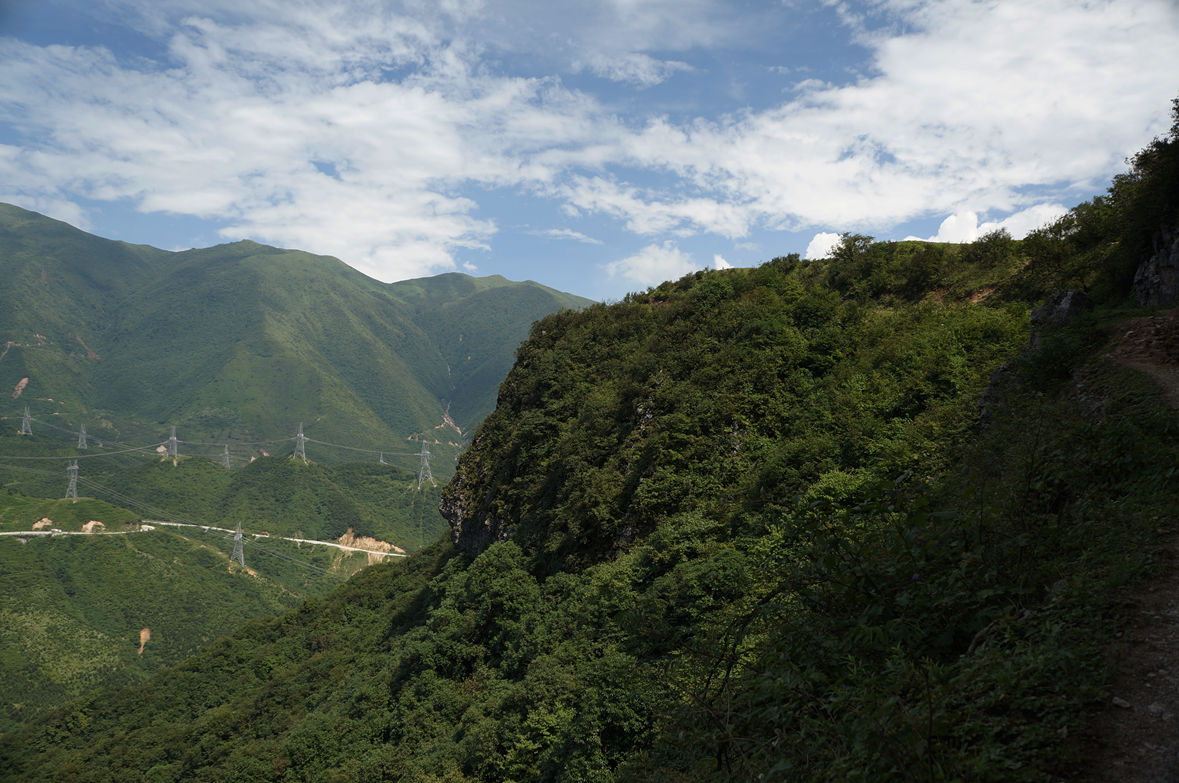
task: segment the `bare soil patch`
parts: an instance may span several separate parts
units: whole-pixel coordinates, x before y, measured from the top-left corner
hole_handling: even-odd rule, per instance
[[[1109,353],[1108,358],[1123,365],[1147,374],[1159,384],[1171,406],[1179,411],[1179,307],[1154,316],[1141,317],[1129,320],[1121,326],[1122,333]]]

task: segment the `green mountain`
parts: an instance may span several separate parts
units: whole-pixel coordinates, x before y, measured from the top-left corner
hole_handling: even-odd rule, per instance
[[[1105,646],[1124,620],[1123,591],[1159,566],[1152,556],[1174,532],[1179,419],[1167,396],[1174,391],[1176,318],[1131,303],[1151,278],[1166,286],[1179,259],[1179,102],[1172,135],[1149,146],[1108,192],[1020,242],[999,233],[962,247],[846,236],[831,261],[778,258],[758,268],[697,273],[605,306],[546,317],[536,325],[441,500],[456,535],[401,562],[370,567],[330,595],[277,618],[254,621],[141,685],[94,692],[0,738],[0,776],[20,781],[412,780],[416,781],[807,780],[1048,781],[1084,746],[1087,711],[1107,700]]]
[[[0,534],[31,530],[42,518],[71,533],[98,519],[113,536],[0,537],[0,659],[8,676],[0,684],[0,728],[101,685],[135,682],[183,659],[202,644],[254,617],[272,616],[332,587],[368,562],[367,556],[279,541],[280,536],[334,541],[349,534],[373,537],[412,552],[437,539],[448,527],[439,515],[437,482],[418,483],[421,447],[430,448],[434,476],[448,478],[469,431],[494,405],[496,390],[533,320],[560,309],[582,307],[586,301],[534,284],[453,274],[389,285],[371,280],[334,259],[245,242],[177,253],[102,239],[25,210],[0,204],[0,386],[9,402],[0,408]],[[159,526],[151,533],[131,532],[142,518],[246,529],[250,546],[260,548],[247,576],[226,568],[233,543],[221,532]],[[78,458],[78,502],[58,501],[66,491],[66,464]],[[178,458],[165,460],[153,450],[174,428],[179,432]],[[288,458],[302,421],[310,464]],[[142,656],[130,645],[141,627],[154,628],[153,642]],[[31,436],[19,434],[26,404],[33,418]],[[77,446],[82,426],[90,438],[85,450]]]
[[[15,390],[3,436],[14,436],[26,403],[35,419],[74,433],[83,425],[95,439],[160,443],[175,425],[189,452],[217,458],[227,444],[237,460],[260,455],[266,446],[291,451],[296,426],[303,421],[309,439],[355,448],[389,452],[411,468],[419,439],[434,447],[440,475],[447,476],[466,432],[494,406],[496,389],[533,320],[559,309],[583,307],[588,301],[535,284],[454,274],[393,284],[375,282],[335,259],[244,242],[178,253],[102,239],[17,207],[0,204],[0,300],[7,304],[0,316],[0,388]],[[360,459],[355,451],[322,445],[312,447],[313,460],[333,462]],[[33,435],[68,437],[44,427]]]

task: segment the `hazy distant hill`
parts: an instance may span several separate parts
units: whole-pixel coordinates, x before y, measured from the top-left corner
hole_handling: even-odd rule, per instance
[[[310,437],[329,442],[376,449],[406,444],[409,437],[428,432],[444,476],[461,436],[443,421],[446,410],[464,433],[494,407],[496,389],[533,321],[556,310],[582,307],[589,301],[533,283],[453,274],[392,284],[376,282],[333,258],[242,242],[176,253],[104,239],[9,204],[0,207],[0,389],[15,391],[22,378],[30,379],[18,398],[0,407],[0,414],[18,415],[27,403],[34,417],[74,430],[82,423],[92,435],[123,440],[162,439],[174,424],[183,440],[236,444],[290,436],[301,420]],[[320,450],[314,459],[339,462],[353,454]],[[7,438],[18,425],[2,427]]]

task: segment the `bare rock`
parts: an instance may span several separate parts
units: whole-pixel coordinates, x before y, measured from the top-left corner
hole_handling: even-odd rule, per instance
[[[1179,296],[1179,227],[1161,229],[1154,237],[1154,253],[1136,269],[1133,284],[1133,289],[1136,302],[1141,306],[1151,307],[1167,305],[1175,302]]]

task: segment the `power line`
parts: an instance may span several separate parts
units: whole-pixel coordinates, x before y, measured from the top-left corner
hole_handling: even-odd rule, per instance
[[[286,443],[295,440],[295,445],[292,456],[307,462],[306,447],[307,442],[330,448],[376,456],[378,464],[394,467],[385,458],[419,457],[417,485],[419,489],[427,481],[434,482],[430,465],[431,454],[424,440],[420,452],[389,451],[329,442],[307,437],[301,421],[294,437],[235,443],[241,446],[261,446]],[[76,459],[107,457],[138,452],[154,454],[162,452],[175,462],[179,455],[179,444],[202,447],[221,447],[220,463],[227,468],[232,467],[232,460],[240,460],[247,464],[254,460],[229,454],[229,444],[224,442],[214,443],[180,440],[176,434],[176,426],[172,424],[168,438],[165,442],[143,446],[133,446],[115,441],[96,440],[99,447],[113,445],[125,447],[114,451],[76,455]],[[28,425],[27,434],[31,434],[31,422],[35,421],[57,431],[78,436],[77,450],[87,450],[89,437],[83,424],[75,431],[32,417],[26,404],[22,431]],[[67,456],[8,456],[0,455],[0,459],[45,461],[70,458]],[[267,457],[265,449],[261,449]]]
[[[81,435],[84,431],[84,425],[82,425],[80,431],[77,431],[59,426],[47,420],[31,417],[32,422],[72,436],[77,435]],[[96,438],[95,440],[99,446],[111,445],[120,446],[126,446],[127,444],[111,439]],[[87,435],[88,440],[91,436]]]
[[[156,454],[156,449],[165,444],[154,444],[147,446],[131,447],[116,451],[78,455],[74,457],[64,456],[31,456],[9,455],[0,455],[0,459],[11,460],[32,461],[78,459],[101,458],[136,452]]]

